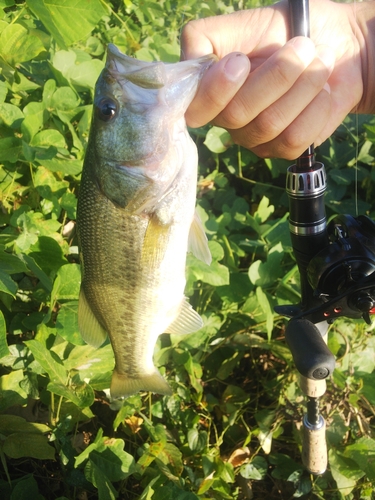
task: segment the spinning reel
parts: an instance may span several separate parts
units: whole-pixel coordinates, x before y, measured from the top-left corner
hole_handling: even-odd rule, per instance
[[[370,314],[375,314],[375,223],[366,216],[337,215],[327,224],[324,205],[324,194],[326,190],[326,177],[324,165],[315,161],[314,147],[310,146],[287,171],[286,189],[289,199],[289,226],[293,250],[299,270],[301,283],[301,303],[297,305],[286,305],[274,307],[277,313],[291,318],[286,329],[285,336],[296,366],[301,375],[301,388],[308,398],[306,415],[303,420],[304,430],[302,457],[304,464],[312,474],[322,474],[327,468],[327,451],[325,437],[325,421],[320,414],[318,398],[322,396],[326,389],[325,380],[335,369],[335,358],[328,348],[325,340],[329,325],[338,317],[361,318],[367,323],[371,324]],[[309,21],[308,0],[289,0],[291,36],[309,36]]]

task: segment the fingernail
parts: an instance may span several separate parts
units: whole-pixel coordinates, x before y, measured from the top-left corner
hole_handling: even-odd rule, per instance
[[[333,70],[335,63],[335,53],[333,49],[327,46],[318,46],[316,50],[316,53],[326,67],[331,71]]]
[[[243,80],[245,76],[249,73],[250,66],[250,62],[248,58],[244,54],[240,53],[235,53],[230,55],[224,67],[224,71],[227,79],[234,82],[235,81]]]
[[[302,62],[304,63],[306,67],[312,62],[315,56],[315,46],[313,42],[309,38],[300,36],[294,38],[289,42]]]

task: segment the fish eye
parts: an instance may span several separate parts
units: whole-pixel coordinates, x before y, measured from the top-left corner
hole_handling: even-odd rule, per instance
[[[97,104],[96,109],[97,107],[97,113],[99,118],[103,121],[107,122],[111,120],[116,116],[118,107],[116,102],[112,99],[108,98],[102,98]]]

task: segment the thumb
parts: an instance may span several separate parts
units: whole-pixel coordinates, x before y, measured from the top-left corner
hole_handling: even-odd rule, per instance
[[[250,71],[250,62],[247,56],[240,52],[234,52],[227,55],[218,62],[212,65],[205,73],[198,88],[197,94],[189,107],[185,116],[188,125],[192,127],[199,127],[213,120],[229,103],[244,83]]]

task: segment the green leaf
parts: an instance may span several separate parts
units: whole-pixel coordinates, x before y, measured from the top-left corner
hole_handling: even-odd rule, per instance
[[[225,152],[232,143],[231,137],[228,131],[222,128],[213,126],[208,132],[205,139],[204,143],[208,148],[211,151],[215,153],[221,153]]]
[[[23,133],[25,140],[30,141],[42,128],[48,116],[48,112],[46,108],[44,103],[36,102],[29,102],[23,109],[23,113],[25,117],[21,125],[21,132]]]
[[[23,418],[15,415],[0,415],[0,433],[6,436],[11,434],[18,433],[38,434],[42,434],[47,433],[51,431],[50,427],[44,424],[29,422]]]
[[[25,399],[27,395],[20,385],[21,382],[24,378],[23,369],[16,369],[9,373],[0,377],[0,385],[1,389],[0,394],[0,411],[2,411],[10,406],[17,404],[23,404]]]
[[[110,344],[108,344],[98,349],[88,345],[77,346],[71,351],[67,360],[65,360],[64,365],[67,370],[77,370],[80,374],[81,380],[90,380],[90,384],[92,385],[93,381],[99,379],[103,374],[112,373],[114,366],[114,362],[113,351]],[[104,388],[108,388],[108,384],[107,386]]]
[[[79,295],[81,280],[80,266],[77,264],[66,264],[59,268],[54,284],[52,294],[54,300],[73,300],[78,299]]]
[[[43,435],[32,433],[15,433],[7,436],[3,443],[3,450],[5,454],[11,458],[17,459],[24,457],[30,457],[42,460],[55,459],[55,449],[48,444],[48,438]]]
[[[8,274],[4,272],[0,269],[0,292],[6,293],[14,297],[17,291],[18,287],[16,282],[14,282]]]
[[[267,296],[262,289],[263,288],[257,287],[256,291],[256,295],[258,302],[266,317],[266,326],[267,336],[268,340],[270,340],[272,335],[273,327],[273,310],[271,306]]]
[[[89,460],[86,465],[84,470],[85,478],[89,481],[97,488],[99,496],[99,500],[115,500],[118,496],[118,494],[111,482],[102,472],[98,466],[91,460]]]
[[[281,261],[282,261],[284,254],[283,248],[281,243],[278,243],[276,246],[272,247],[269,253],[265,262],[259,260],[252,263],[249,269],[249,276],[250,280],[254,285],[262,287],[266,287],[272,285],[278,277],[282,275]]]
[[[198,393],[201,393],[203,389],[201,382],[202,374],[202,368],[199,362],[197,361],[189,354],[188,360],[184,363],[184,366],[187,371],[189,375],[190,381],[191,384]]]
[[[81,336],[78,326],[78,301],[69,301],[69,302],[62,304],[59,311],[56,322],[56,329],[60,336],[72,344],[77,345],[85,345],[85,343]]]
[[[93,404],[95,399],[95,395],[93,390],[91,386],[85,383],[71,385],[69,386],[59,383],[51,382],[47,386],[47,388],[50,392],[63,397],[71,401],[80,408],[84,408],[89,407]]]
[[[20,481],[17,482],[12,490],[12,494],[9,500],[30,500],[31,498],[37,500],[41,500],[38,488],[38,484],[34,478],[31,474],[21,478]]]
[[[27,0],[26,4],[43,23],[46,28],[53,36],[62,49],[68,46],[90,34],[91,30],[94,28],[106,11],[99,0]]]
[[[8,161],[14,164],[18,160],[19,156],[22,151],[22,140],[16,137],[8,137],[0,139],[0,161],[3,162]]]
[[[24,115],[22,111],[18,107],[8,103],[0,103],[0,125],[2,121],[6,126],[15,129],[20,128],[21,124],[24,119]]]
[[[329,449],[329,462],[332,475],[336,482],[338,488],[342,493],[344,495],[349,495],[353,490],[356,486],[359,479],[364,476],[364,472],[356,467],[355,462],[349,458],[346,458],[337,452],[333,449]]]
[[[7,342],[7,333],[5,319],[3,314],[0,310],[0,359],[10,354],[9,348]]]
[[[236,351],[235,351],[232,356],[226,358],[222,363],[217,372],[217,378],[221,380],[224,380],[234,373],[233,372],[233,371],[235,367],[239,362],[239,360],[243,357],[243,353]]]
[[[54,129],[46,129],[48,130],[43,130],[39,132],[34,136],[30,142],[30,145],[36,147],[46,147],[53,146],[57,148],[62,148],[66,147],[65,137],[58,131]]]
[[[80,64],[72,66],[66,74],[66,76],[69,80],[77,89],[77,90],[94,89],[96,82],[100,74],[104,67],[104,62],[98,59],[92,59],[92,60],[83,62]]]
[[[32,353],[36,361],[41,365],[43,369],[49,376],[51,381],[55,381],[65,386],[67,379],[67,373],[64,367],[60,362],[55,360],[50,351],[41,343],[37,340],[31,340],[29,341],[25,341],[25,343]]]
[[[206,447],[208,442],[208,436],[206,431],[198,431],[198,429],[194,428],[195,429],[190,429],[188,432],[188,444],[190,449],[196,453],[202,452]]]
[[[12,66],[22,62],[28,61],[38,56],[41,52],[46,51],[40,39],[20,24],[14,23],[15,24],[10,24],[1,32],[0,39],[0,51],[1,55],[6,61],[6,62]]]
[[[119,481],[124,479],[132,473],[134,468],[134,460],[132,456],[124,451],[124,441],[120,439],[110,439],[106,437],[102,437],[102,432],[99,432],[96,440],[82,453],[76,459],[75,466],[77,467],[87,459],[89,459],[85,467],[85,477],[99,489],[99,498],[107,499],[112,498],[117,498],[117,494],[112,485],[112,481]]]
[[[344,456],[351,459],[358,465],[361,470],[365,472],[367,476],[370,481],[375,481],[375,440],[369,437],[361,437],[357,442],[353,444],[346,447],[344,454]]]
[[[40,282],[48,292],[51,292],[53,285],[51,280],[45,273],[37,264],[33,258],[28,255],[19,254],[19,258],[36,277],[38,278]]]
[[[61,207],[65,210],[66,210],[68,218],[73,220],[77,219],[76,218],[77,198],[74,193],[69,192],[65,192],[62,197],[60,203]]]
[[[264,223],[274,211],[274,207],[273,205],[269,205],[269,200],[266,196],[262,197],[262,198],[254,215],[255,218],[258,223]]]
[[[52,107],[58,110],[65,111],[73,110],[79,105],[80,101],[79,97],[74,91],[74,90],[69,87],[59,87],[53,95],[51,103]]]
[[[193,274],[196,280],[200,280],[213,286],[221,286],[229,284],[229,269],[225,266],[215,261],[208,265],[189,253],[187,261],[187,267],[189,272]]]
[[[45,219],[42,213],[38,212],[28,211],[27,209],[17,217],[13,215],[12,219],[16,218],[16,223],[15,225],[21,229],[21,233],[16,242],[16,247],[23,252],[27,252],[38,240],[39,235],[42,236],[48,236],[48,238],[53,236],[58,237],[58,235],[53,235],[53,233],[59,229],[61,225],[57,220],[51,219]]]
[[[135,464],[133,456],[124,451],[125,442],[121,439],[109,439],[107,438],[105,442],[105,448],[103,451],[99,452],[95,450],[90,454],[90,459],[109,479],[109,480],[114,482],[122,480],[129,476],[132,472]]]
[[[240,475],[247,479],[260,480],[265,478],[267,474],[268,470],[268,464],[265,458],[260,456],[256,456],[250,463],[243,465],[240,469]]]
[[[8,89],[6,83],[2,81],[0,81],[0,101],[2,104],[5,100],[8,92]]]
[[[301,463],[298,463],[288,456],[284,454],[278,453],[270,455],[269,462],[275,466],[274,470],[272,472],[272,476],[277,479],[281,479],[288,480],[291,478],[292,474],[297,471],[301,471],[303,467]]]
[[[60,172],[65,175],[70,175],[74,176],[81,173],[83,164],[82,160],[70,159],[65,159],[57,157],[49,160],[43,160],[43,164],[46,168],[52,172]]]
[[[48,276],[52,273],[56,273],[65,265],[67,265],[67,259],[64,257],[62,249],[58,242],[55,239],[48,236],[40,236],[35,244],[30,246],[28,257],[33,259],[39,268]],[[30,259],[26,259],[30,264]]]

